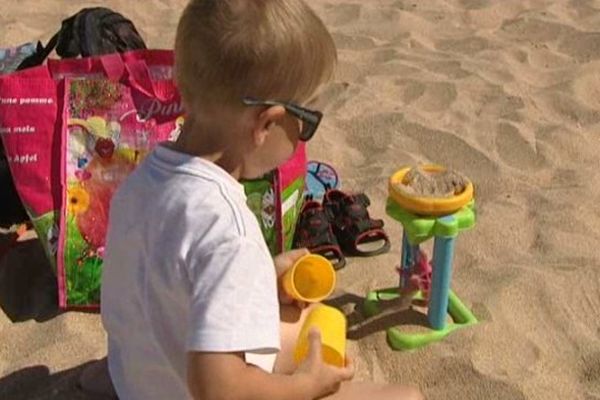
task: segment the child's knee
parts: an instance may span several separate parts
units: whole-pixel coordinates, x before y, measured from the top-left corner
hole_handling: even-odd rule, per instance
[[[423,394],[418,388],[414,387],[405,387],[406,394],[401,398],[404,400],[425,400],[425,398]]]
[[[386,387],[384,391],[380,397],[386,399],[409,400],[425,400],[425,398],[421,391],[417,388],[412,386],[398,385],[391,385]]]

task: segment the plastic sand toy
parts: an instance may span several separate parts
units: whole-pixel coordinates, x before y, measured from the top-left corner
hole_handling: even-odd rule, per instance
[[[372,316],[380,313],[384,302],[396,299],[406,295],[411,296],[411,302],[425,302],[427,306],[427,318],[430,330],[423,333],[411,333],[403,332],[397,327],[389,328],[386,333],[391,347],[397,350],[405,350],[414,349],[441,340],[456,329],[477,323],[477,319],[472,313],[450,289],[455,240],[461,232],[472,228],[475,224],[473,185],[468,179],[456,173],[435,165],[428,165],[418,168],[404,168],[393,174],[389,182],[389,195],[386,212],[403,226],[402,253],[399,269],[400,279],[399,287],[371,291],[367,296],[364,306],[367,315]],[[419,246],[430,239],[434,239],[432,262],[428,262],[424,252]],[[448,313],[452,321],[448,322]],[[417,184],[411,187],[411,182]]]

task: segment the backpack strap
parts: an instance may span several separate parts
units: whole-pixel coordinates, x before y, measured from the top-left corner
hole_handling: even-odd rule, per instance
[[[56,48],[59,55],[63,58],[77,57],[80,53],[80,49],[78,37],[74,34],[73,27],[76,20],[85,10],[82,10],[76,14],[62,21],[60,30],[54,34],[46,46],[43,46],[41,42],[38,42],[36,50],[32,55],[24,59],[17,68],[17,70],[21,70],[40,65],[45,61],[52,51]]]
[[[42,64],[54,49],[58,41],[59,33],[56,33],[51,39],[45,47],[38,41],[35,52],[26,58],[17,66],[16,71],[18,71],[32,67],[38,66]]]

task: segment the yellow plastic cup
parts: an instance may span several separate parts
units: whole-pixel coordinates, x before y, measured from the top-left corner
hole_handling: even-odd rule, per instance
[[[332,366],[341,367],[345,366],[346,338],[346,317],[342,312],[335,308],[321,304],[316,306],[308,315],[301,329],[296,345],[294,356],[296,363],[300,363],[306,358],[309,348],[308,333],[312,327],[317,327],[321,334],[322,350],[322,355],[324,362]]]
[[[282,279],[282,284],[283,288],[288,295],[297,300],[313,303],[321,301],[325,299],[333,292],[336,282],[336,273],[330,261],[319,255],[309,254],[300,258],[284,275]]]

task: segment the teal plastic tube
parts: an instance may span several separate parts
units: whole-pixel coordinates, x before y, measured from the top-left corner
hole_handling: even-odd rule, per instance
[[[436,330],[441,330],[445,328],[447,323],[448,301],[452,271],[452,265],[454,250],[454,237],[435,237],[434,246],[432,284],[429,301],[428,319],[431,327]]]

